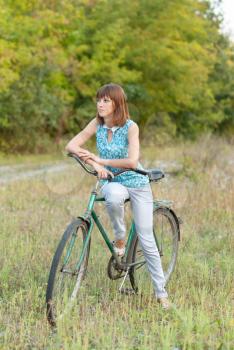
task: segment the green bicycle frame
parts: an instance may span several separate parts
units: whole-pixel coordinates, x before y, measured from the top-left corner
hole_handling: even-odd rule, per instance
[[[79,260],[76,266],[76,270],[79,270],[83,260],[85,253],[87,247],[90,239],[92,230],[95,222],[96,226],[97,224],[98,229],[102,236],[111,253],[115,258],[120,265],[121,265],[119,258],[114,251],[112,242],[109,238],[107,233],[94,209],[93,209],[95,202],[103,202],[106,200],[102,197],[97,197],[97,189],[99,182],[99,180],[96,185],[95,189],[92,190],[88,203],[87,208],[83,216],[77,217],[88,223],[88,233],[83,244],[81,255]],[[130,229],[126,246],[126,257],[130,247],[135,234],[136,234],[134,222],[133,222]],[[67,253],[68,257],[65,258],[65,262],[68,259],[74,243],[72,240]]]
[[[103,238],[111,253],[119,264],[122,265],[120,261],[118,256],[115,254],[112,242],[109,238],[107,233],[99,219],[99,217],[93,209],[95,202],[103,202],[106,200],[102,197],[97,197],[97,189],[99,184],[99,180],[95,187],[92,191],[89,199],[87,208],[83,216],[77,217],[83,220],[88,223],[88,231],[87,235],[83,244],[81,255],[79,261],[77,262],[76,269],[78,271],[81,265],[88,245],[90,240],[92,230],[95,222]],[[129,233],[126,245],[126,258],[127,256],[133,239],[136,233],[135,226],[134,222],[132,222]],[[154,209],[158,207],[170,207],[171,202],[162,200],[164,201],[154,201]],[[75,239],[76,238],[72,239],[70,244],[65,258],[65,262],[67,262],[74,244]],[[158,249],[160,248],[155,232],[154,233],[155,240]]]
[[[115,255],[113,245],[108,236],[108,235],[100,221],[97,214],[94,212],[93,207],[88,209],[92,210],[91,211],[91,215],[99,230],[112,255]],[[127,256],[132,240],[135,234],[136,234],[134,222],[133,222],[131,226],[130,231],[129,233],[125,251]],[[94,201],[99,202],[103,202],[106,200],[102,197],[96,197]],[[91,200],[90,203],[92,203]]]

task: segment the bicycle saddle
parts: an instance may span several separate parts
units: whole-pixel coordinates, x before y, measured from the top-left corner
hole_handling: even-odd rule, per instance
[[[160,180],[165,177],[165,175],[161,170],[157,169],[149,169],[148,171],[147,169],[148,175],[150,182],[155,182]]]

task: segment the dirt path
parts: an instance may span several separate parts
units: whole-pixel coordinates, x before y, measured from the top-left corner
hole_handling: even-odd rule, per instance
[[[42,177],[48,174],[56,174],[60,172],[65,172],[75,168],[74,167],[75,163],[71,161],[58,161],[54,162],[48,163],[37,165],[39,164],[24,164],[8,165],[4,165],[0,166],[0,185],[6,185],[14,182],[28,179],[33,178]],[[150,164],[146,160],[144,163],[144,168],[158,168],[164,171],[168,175],[173,175],[182,170],[182,164],[176,161],[170,161],[158,160]],[[234,161],[233,156],[229,156],[225,161],[226,165],[233,170]]]
[[[46,164],[37,165],[33,164],[24,164],[10,165],[0,166],[0,185],[6,185],[16,181],[19,181],[32,178],[41,177],[45,176],[45,174],[51,174],[60,172],[67,171],[73,167],[74,167],[74,164],[70,162],[60,161],[59,162]],[[179,170],[181,166],[176,162],[166,162],[160,160],[154,163],[153,167],[162,169],[168,173],[172,173],[175,171]],[[151,168],[153,164],[148,164],[145,162],[144,166]]]
[[[17,181],[33,178],[39,177],[41,176],[42,178],[45,174],[52,173],[56,173],[68,170],[71,166],[69,163],[63,162],[58,162],[60,163],[43,164],[39,166],[37,165],[28,165],[22,164],[18,165],[0,166],[0,185],[7,184]]]

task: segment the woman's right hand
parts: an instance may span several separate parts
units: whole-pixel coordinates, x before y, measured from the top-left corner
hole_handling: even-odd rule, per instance
[[[109,174],[112,178],[114,177],[113,173],[102,166],[96,163],[92,164],[92,165],[94,169],[95,170],[96,170],[98,174],[98,178],[106,179],[108,176]]]

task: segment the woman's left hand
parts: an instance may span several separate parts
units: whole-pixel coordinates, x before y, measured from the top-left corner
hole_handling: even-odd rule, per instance
[[[80,149],[77,153],[79,157],[83,160],[88,159],[88,156],[89,158],[91,153],[87,150],[83,149],[82,149]]]
[[[96,162],[96,163],[101,164],[101,158],[92,153],[91,152],[87,159],[91,159]]]
[[[87,161],[87,160],[91,159],[96,162],[96,163],[101,164],[101,158],[90,152],[86,150],[81,150],[83,151],[79,151],[79,155],[80,157],[83,161]]]

